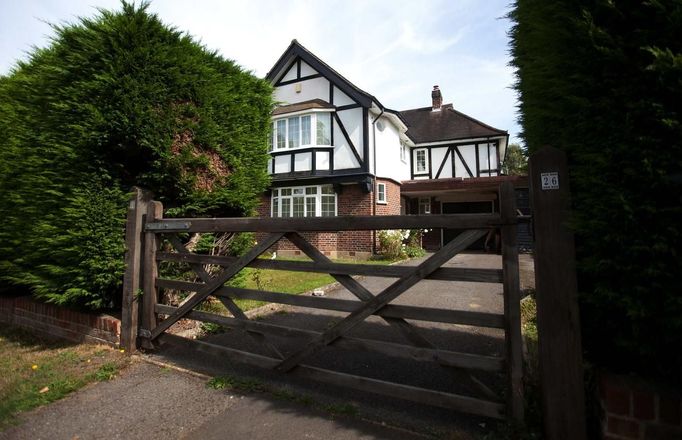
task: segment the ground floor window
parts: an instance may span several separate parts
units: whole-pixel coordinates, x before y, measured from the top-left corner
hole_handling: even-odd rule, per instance
[[[386,192],[386,184],[384,183],[377,183],[377,188],[376,199],[377,203],[381,204],[385,204],[387,203]]]
[[[320,217],[335,216],[337,213],[336,202],[336,193],[331,185],[321,185],[317,186],[282,188],[272,189],[272,208],[271,213],[272,217]]]

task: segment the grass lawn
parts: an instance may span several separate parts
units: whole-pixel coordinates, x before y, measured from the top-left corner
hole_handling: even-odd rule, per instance
[[[118,350],[104,346],[49,341],[41,339],[22,330],[2,325],[0,329],[0,431],[15,423],[17,414],[59,399],[91,382],[111,380],[121,368],[128,364],[129,358]]]
[[[271,291],[292,294],[299,294],[319,288],[335,282],[331,275],[323,273],[301,272],[246,268],[238,275],[242,280],[242,287],[247,289]],[[358,263],[372,265],[389,265],[395,261],[389,260],[340,260],[332,260],[337,263]],[[260,301],[239,299],[235,301],[243,311],[259,307],[267,303]],[[207,307],[208,311],[223,314],[228,313],[220,303],[216,301]],[[312,261],[306,258],[286,258],[290,261]]]

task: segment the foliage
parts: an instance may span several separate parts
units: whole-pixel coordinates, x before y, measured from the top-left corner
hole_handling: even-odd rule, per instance
[[[421,230],[383,230],[378,232],[379,247],[379,251],[382,256],[389,260],[396,260],[408,258],[417,258],[426,254],[421,245],[422,236],[425,231]]]
[[[506,175],[528,175],[528,164],[527,151],[522,148],[519,144],[512,143],[507,146],[504,162],[502,166],[502,172]]]
[[[408,236],[407,232],[402,230],[383,230],[378,232],[379,247],[379,251],[384,258],[391,260],[397,260],[405,257],[404,245],[403,242]]]
[[[617,370],[628,369],[677,381],[682,380],[682,352],[672,348],[682,346],[682,293],[679,276],[682,271],[682,202],[680,185],[682,164],[682,41],[682,3],[678,1],[615,2],[578,0],[562,1],[517,0],[510,16],[514,24],[511,34],[513,63],[519,73],[516,88],[520,97],[520,116],[525,142],[531,152],[545,145],[553,145],[567,152],[570,173],[580,296],[583,342],[589,359]]]
[[[251,213],[267,183],[267,143],[272,105],[272,86],[193,40],[190,36],[163,24],[157,16],[148,12],[146,3],[137,6],[123,2],[119,12],[100,10],[96,17],[80,19],[76,24],[53,26],[54,35],[48,48],[34,50],[27,62],[20,62],[8,76],[0,77],[0,211],[0,281],[30,288],[37,296],[52,302],[100,308],[114,305],[120,296],[124,252],[123,233],[128,194],[134,184],[149,189],[163,202],[169,216],[221,215],[239,216]]]

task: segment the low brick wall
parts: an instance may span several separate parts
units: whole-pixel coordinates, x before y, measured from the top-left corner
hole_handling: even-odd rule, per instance
[[[118,346],[120,339],[120,320],[108,315],[80,312],[49,304],[42,303],[34,300],[29,297],[0,297],[0,323],[10,324],[49,337],[63,339],[75,342],[83,342]]]
[[[602,427],[605,440],[638,439],[648,440],[669,439],[682,439],[682,405],[681,401],[682,393],[660,387],[653,386],[630,376],[622,376],[607,374],[602,374],[600,380],[600,398],[604,416]]]

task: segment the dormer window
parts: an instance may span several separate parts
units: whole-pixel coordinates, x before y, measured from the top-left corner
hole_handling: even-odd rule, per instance
[[[276,119],[273,122],[273,145],[275,150],[314,146],[331,146],[331,117],[329,112],[314,112],[316,113],[304,114]]]

